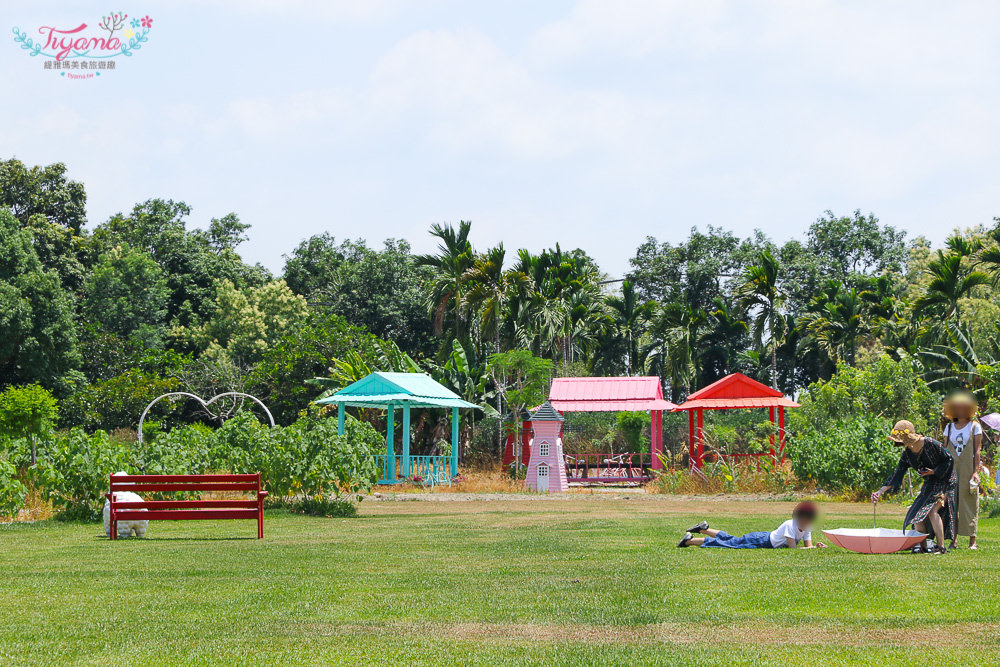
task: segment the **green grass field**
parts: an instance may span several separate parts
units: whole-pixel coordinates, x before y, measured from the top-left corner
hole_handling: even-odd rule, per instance
[[[731,532],[774,528],[790,511],[791,503],[633,496],[579,495],[562,499],[526,497],[517,501],[363,502],[359,519],[323,519],[273,512],[266,517],[266,539],[258,542],[251,522],[152,522],[148,539],[113,542],[98,536],[100,526],[51,523],[0,526],[0,664],[622,664],[974,664],[994,661],[1000,646],[1000,531],[997,519],[981,521],[982,551],[963,550],[943,556],[863,556],[836,549],[743,551],[675,549],[680,531],[701,517]],[[822,526],[871,526],[870,505],[825,504]],[[896,528],[904,508],[882,505],[879,525]]]

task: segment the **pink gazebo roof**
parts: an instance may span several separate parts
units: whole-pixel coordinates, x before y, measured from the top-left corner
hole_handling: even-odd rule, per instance
[[[554,379],[550,390],[549,401],[560,412],[605,412],[628,411],[669,411],[675,409],[676,405],[664,399],[660,379],[656,377],[573,377]]]
[[[686,401],[675,410],[699,410],[783,407],[796,409],[800,405],[787,398],[778,390],[767,386],[741,373],[733,373],[689,395]]]

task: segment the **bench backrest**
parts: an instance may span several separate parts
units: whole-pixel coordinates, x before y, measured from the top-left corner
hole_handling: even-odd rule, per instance
[[[227,491],[238,492],[261,492],[260,473],[235,475],[229,474],[174,475],[111,475],[110,480],[110,492],[130,491],[138,494],[156,492],[176,492],[180,491],[191,492]]]

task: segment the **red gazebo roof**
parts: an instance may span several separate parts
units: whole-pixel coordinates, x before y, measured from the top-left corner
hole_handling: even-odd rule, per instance
[[[675,410],[705,410],[778,407],[795,408],[800,406],[784,396],[781,392],[740,373],[734,373],[711,384],[689,395],[686,401]]]
[[[669,411],[678,408],[675,404],[664,399],[660,379],[656,377],[573,377],[554,379],[550,390],[549,401],[560,412],[603,412],[626,411]]]

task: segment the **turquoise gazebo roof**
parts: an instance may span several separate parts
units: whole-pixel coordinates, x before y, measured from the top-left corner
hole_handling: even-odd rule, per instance
[[[414,407],[480,408],[478,406],[463,399],[425,374],[415,373],[374,372],[362,379],[342,389],[331,396],[316,401],[317,404],[341,404],[347,406],[373,408],[377,407],[386,408],[391,404],[397,406],[407,405]]]

